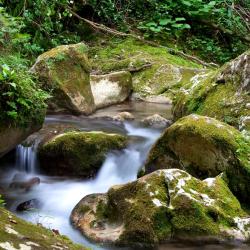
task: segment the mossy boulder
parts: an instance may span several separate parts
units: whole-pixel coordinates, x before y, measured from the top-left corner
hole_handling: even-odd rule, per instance
[[[248,103],[250,103],[250,50],[226,64],[218,70],[193,77],[190,82],[183,84],[182,88],[177,93],[174,103],[173,113],[176,120],[177,119],[191,113],[196,113],[202,115],[206,115],[218,119],[236,127],[240,127],[242,118],[245,117],[250,116],[250,110],[248,107]]]
[[[50,230],[43,227],[32,224],[25,221],[17,217],[3,208],[0,208],[0,249],[9,250],[19,249],[32,250],[30,249],[42,250],[61,249],[81,250],[88,249],[83,246],[75,244],[69,240],[66,236],[57,235]]]
[[[101,108],[109,106],[115,104],[121,103],[126,100],[129,96],[132,90],[132,78],[130,72],[126,71],[119,71],[121,72],[117,72],[104,75],[91,75],[90,80],[91,85],[91,89],[93,94],[95,106],[98,108]]]
[[[86,53],[88,51],[84,43],[78,43],[80,44],[65,45],[59,46],[48,51],[39,56],[32,68],[31,71],[37,75],[44,89],[52,91],[52,97],[49,103],[49,112],[69,112],[75,114],[85,114],[87,115],[93,112],[95,108],[93,96],[91,90],[89,77],[90,71],[90,67]]]
[[[86,236],[94,241],[126,245],[150,245],[171,240],[192,240],[196,242],[205,239],[209,241],[228,239],[248,240],[250,236],[250,218],[241,208],[240,204],[231,192],[224,181],[221,177],[211,178],[202,181],[193,177],[184,171],[177,169],[166,169],[156,171],[133,182],[124,185],[114,186],[105,194],[95,194],[84,197],[76,206],[73,210],[71,215],[71,219],[74,225]]]
[[[109,134],[102,132],[94,131],[96,132],[82,132],[72,131],[57,136],[40,147],[38,153],[41,169],[50,175],[61,175],[83,177],[92,177],[97,171],[103,163],[108,152],[121,149],[125,147],[127,143],[127,138],[124,136],[116,134]]]
[[[133,83],[133,90],[138,99],[147,100],[152,96],[154,97],[162,94],[165,96],[173,97],[172,90],[184,83],[189,82],[192,77],[198,73],[205,71],[202,66],[191,61],[187,60],[175,55],[171,55],[165,48],[156,47],[131,39],[110,39],[104,43],[106,44],[97,44],[90,46],[89,55],[93,71],[97,74],[106,74],[112,72],[123,70],[129,71],[132,73]]]
[[[146,174],[159,169],[176,167],[185,170],[196,177],[202,178],[213,177],[225,171],[228,178],[230,190],[241,200],[246,202],[250,202],[250,141],[241,133],[233,127],[209,117],[194,115],[190,115],[180,119],[167,129],[151,149],[145,167]]]

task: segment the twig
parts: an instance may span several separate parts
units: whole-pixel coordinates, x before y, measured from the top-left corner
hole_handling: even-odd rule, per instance
[[[139,67],[131,67],[126,70],[130,72],[133,73],[138,72],[143,70],[147,68],[149,68],[153,65],[150,63],[146,63],[148,64],[145,64]]]

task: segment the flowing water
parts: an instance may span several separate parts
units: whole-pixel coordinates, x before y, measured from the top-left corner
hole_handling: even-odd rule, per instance
[[[8,209],[16,213],[16,206],[22,202],[33,199],[38,199],[41,203],[41,209],[28,212],[18,213],[18,216],[34,223],[40,223],[45,226],[52,229],[57,229],[62,234],[69,236],[73,241],[95,249],[111,249],[111,247],[97,245],[90,242],[71,226],[69,219],[70,214],[75,205],[86,195],[93,193],[99,193],[106,192],[112,185],[126,183],[136,179],[138,171],[143,164],[150,148],[160,135],[162,130],[151,129],[142,127],[138,122],[128,122],[121,124],[110,121],[100,118],[109,114],[115,115],[118,112],[126,110],[131,112],[139,119],[155,113],[159,113],[167,118],[170,118],[170,109],[163,105],[159,105],[133,104],[129,103],[125,105],[120,105],[100,111],[91,118],[66,116],[48,116],[46,120],[46,124],[50,129],[50,131],[57,133],[58,126],[63,124],[70,127],[72,126],[84,131],[97,130],[126,134],[130,139],[129,146],[124,150],[109,153],[99,172],[95,178],[90,180],[82,180],[53,177],[49,177],[42,174],[39,170],[36,154],[37,145],[41,139],[37,135],[29,147],[20,145],[16,148],[16,162],[6,161],[4,171],[1,175],[1,186],[7,190],[6,197],[7,205]],[[242,245],[220,245],[196,246],[188,246],[181,244],[168,244],[159,246],[159,250],[170,250],[183,249],[188,250],[209,249],[249,249]],[[9,189],[9,185],[15,177],[27,179],[34,177],[40,177],[41,183],[28,192],[21,189]]]

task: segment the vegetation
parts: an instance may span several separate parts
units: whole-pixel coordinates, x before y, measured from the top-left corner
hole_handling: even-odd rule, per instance
[[[3,208],[0,208],[0,214],[1,218],[0,223],[0,232],[1,230],[0,239],[0,249],[34,249],[41,250],[58,249],[60,246],[60,249],[85,250],[86,248],[82,246],[75,244],[65,236],[57,235],[51,231],[53,230],[46,229],[42,226],[34,225],[23,220],[17,217]],[[32,231],[32,237],[30,236]]]
[[[76,17],[72,15],[72,10],[84,18],[90,19],[99,23],[103,23],[108,26],[127,33],[138,33],[143,35],[147,39],[155,39],[164,45],[170,43],[177,42],[179,47],[190,52],[191,51],[209,61],[214,61],[222,63],[245,51],[250,41],[249,33],[250,27],[248,22],[250,5],[249,1],[245,0],[170,0],[161,0],[163,1],[151,0],[122,1],[114,0],[90,0],[86,1],[54,0],[50,1],[38,0],[13,0],[15,1],[6,0],[1,3],[11,15],[19,18],[22,22],[21,28],[23,33],[22,38],[29,41],[25,46],[26,51],[33,53],[37,53],[60,44],[65,44],[77,42],[83,39],[90,38],[91,30]]]
[[[46,107],[45,101],[49,96],[36,85],[32,76],[28,72],[27,62],[23,59],[15,55],[0,58],[0,90],[1,94],[0,103],[0,120],[6,123],[11,123],[15,125],[21,126],[25,126],[31,122],[38,124],[42,123],[44,118]]]
[[[45,102],[49,95],[40,89],[33,76],[29,72],[29,62],[21,56],[20,51],[25,53],[27,46],[26,42],[28,42],[28,36],[19,33],[23,26],[21,21],[6,14],[3,8],[0,8],[0,24],[1,28],[0,35],[0,51],[1,55],[0,60],[0,91],[1,95],[0,102],[0,120],[2,124],[12,124],[12,126],[26,126],[31,123],[40,124],[43,122],[46,106]]]

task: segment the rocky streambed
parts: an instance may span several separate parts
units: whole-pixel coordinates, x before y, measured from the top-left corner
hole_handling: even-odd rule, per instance
[[[234,194],[244,203],[248,196],[240,195],[247,193],[248,180],[246,166],[238,160],[234,141],[242,139],[239,132],[227,125],[210,118],[192,115],[174,124],[162,134],[163,130],[171,124],[164,124],[152,115],[156,112],[166,119],[171,119],[171,115],[164,104],[129,103],[103,109],[90,118],[65,115],[48,116],[42,130],[29,137],[23,145],[18,146],[16,153],[16,160],[11,162],[6,157],[1,169],[1,187],[6,199],[8,209],[27,221],[50,228],[56,234],[64,234],[76,242],[94,249],[113,249],[115,245],[126,246],[126,249],[151,248],[156,245],[158,249],[199,249],[201,245],[207,249],[246,249],[250,247],[244,242],[249,239],[250,218],[237,199]],[[238,168],[237,173],[241,177],[240,166],[243,170],[241,182],[235,181],[228,181],[222,173],[226,171],[233,177],[234,170],[227,167],[233,164]],[[110,148],[99,158],[100,148],[109,145],[110,135],[117,145]],[[93,172],[89,172],[93,159],[86,156],[86,153],[90,155],[99,160],[99,167]],[[196,148],[197,154],[201,154],[205,143],[208,156],[200,158],[191,149]],[[185,129],[193,132],[191,145],[185,138]],[[85,157],[88,164],[77,169],[78,160],[82,164]],[[53,171],[53,164],[58,167],[64,171]],[[96,136],[101,136],[102,140],[96,142]],[[53,153],[44,154],[44,148]],[[167,139],[168,143],[161,143],[168,137],[174,140]],[[63,168],[66,161],[70,168]],[[248,155],[241,152],[239,158]],[[83,144],[78,143],[79,135]],[[142,177],[137,180],[138,172]],[[201,132],[197,131],[201,123]],[[89,151],[80,151],[87,147]],[[166,241],[173,242],[164,245]],[[185,140],[180,146],[181,139]],[[171,169],[159,170],[167,167]],[[70,160],[67,156],[70,151]]]

